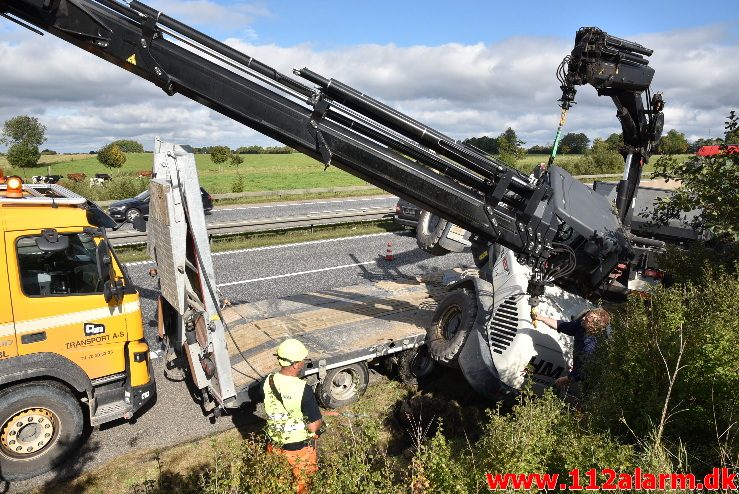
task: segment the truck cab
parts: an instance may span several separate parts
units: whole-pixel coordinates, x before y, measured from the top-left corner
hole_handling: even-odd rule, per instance
[[[40,474],[60,464],[78,444],[86,424],[93,426],[123,418],[128,419],[155,397],[156,390],[149,359],[149,348],[144,337],[138,294],[115,257],[105,236],[105,228],[115,224],[96,205],[56,184],[24,185],[18,177],[8,177],[0,187],[0,344],[0,475],[7,480],[19,480]]]

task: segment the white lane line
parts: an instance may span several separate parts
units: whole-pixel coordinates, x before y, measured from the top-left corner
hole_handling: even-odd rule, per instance
[[[347,237],[343,237],[310,241],[296,243],[267,246],[219,252],[211,254],[213,257],[227,255],[246,253],[259,251],[293,247],[300,247],[309,245],[357,239],[381,236],[392,235],[397,232],[380,232],[382,233],[369,234]],[[146,261],[140,261],[125,263],[126,266],[134,266],[145,265],[155,263],[151,260]]]
[[[285,274],[239,281],[218,284],[217,287],[221,287],[237,285],[282,278],[328,271],[373,264],[377,261],[369,261],[367,262],[357,263],[331,267],[312,270]]]
[[[276,204],[253,206],[249,206],[230,208],[215,208],[214,211],[231,211],[255,209],[272,208],[287,207],[320,204],[330,204],[352,202],[362,202],[383,200],[387,201],[388,197],[382,198],[378,198],[374,198],[343,200],[321,201],[306,202],[283,204]]]

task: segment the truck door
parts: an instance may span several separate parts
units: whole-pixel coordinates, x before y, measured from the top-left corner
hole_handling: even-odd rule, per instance
[[[8,266],[5,249],[4,238],[0,238],[0,339],[0,359],[16,356],[17,354],[15,332],[13,320],[12,303],[10,296],[7,266]]]
[[[9,284],[15,322],[17,351],[19,355],[43,352],[57,353],[75,362],[86,371],[91,379],[125,371],[124,346],[127,340],[126,313],[139,310],[137,300],[134,307],[127,307],[130,303],[106,303],[97,265],[96,238],[80,229],[66,229],[56,232],[59,237],[64,236],[63,249],[50,249],[48,244],[39,239],[44,236],[40,231],[10,232],[5,235]]]

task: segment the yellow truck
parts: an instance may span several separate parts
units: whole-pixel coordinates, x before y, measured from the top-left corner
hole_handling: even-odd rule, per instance
[[[8,480],[26,479],[44,472],[63,462],[78,445],[86,423],[93,426],[119,419],[129,419],[156,396],[155,382],[150,369],[149,348],[145,340],[139,305],[139,296],[112,252],[103,230],[111,220],[94,204],[58,185],[24,185],[17,176],[0,180],[0,476]]]

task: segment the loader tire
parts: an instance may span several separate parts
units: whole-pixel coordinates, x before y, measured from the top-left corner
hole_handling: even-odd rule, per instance
[[[434,360],[448,366],[457,367],[458,356],[474,324],[477,311],[477,303],[474,291],[466,288],[462,288],[449,293],[437,307],[432,322],[427,331],[426,343],[430,354]]]
[[[72,456],[77,449],[83,432],[84,419],[78,400],[66,389],[51,383],[30,383],[16,386],[3,390],[0,394],[0,477],[9,481],[24,480],[44,473],[59,466]]]
[[[439,245],[441,239],[448,222],[448,221],[441,218],[428,211],[422,211],[417,225],[416,234],[416,238],[419,248],[432,255],[437,256],[448,254],[450,251]]]

